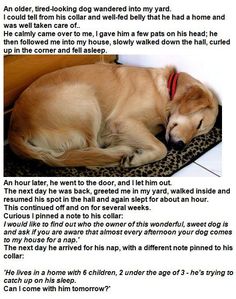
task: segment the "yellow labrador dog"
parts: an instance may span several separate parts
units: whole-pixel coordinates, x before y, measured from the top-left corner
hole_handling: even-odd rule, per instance
[[[181,149],[196,136],[209,132],[214,125],[218,110],[218,104],[211,91],[198,81],[186,73],[176,73],[173,67],[159,68],[142,68],[111,64],[97,64],[93,65],[77,66],[56,71],[43,76],[30,85],[20,96],[13,110],[9,132],[9,145],[15,153],[26,158],[40,160],[51,166],[97,166],[122,165],[126,167],[134,167],[159,160],[165,157],[167,153],[166,146],[154,136],[165,127],[166,133],[166,139],[175,149]]]

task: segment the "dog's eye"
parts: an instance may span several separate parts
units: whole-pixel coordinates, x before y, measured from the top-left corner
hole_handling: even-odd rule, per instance
[[[203,120],[202,118],[197,127],[197,130],[199,130],[202,124]]]

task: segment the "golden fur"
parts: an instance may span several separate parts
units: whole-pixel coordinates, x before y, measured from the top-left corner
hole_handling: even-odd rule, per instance
[[[174,98],[170,100],[167,85],[168,78],[173,71],[173,67],[159,68],[143,68],[105,64],[78,66],[63,69],[43,76],[30,85],[21,95],[17,101],[13,110],[8,138],[10,146],[15,153],[26,158],[40,160],[51,166],[95,166],[116,165],[120,163],[125,167],[133,167],[159,160],[166,156],[167,152],[166,146],[154,136],[163,128],[166,128],[166,140],[174,146],[181,148],[197,135],[207,133],[213,126],[217,117],[218,104],[212,93],[201,83],[186,73],[179,73],[177,89]]]

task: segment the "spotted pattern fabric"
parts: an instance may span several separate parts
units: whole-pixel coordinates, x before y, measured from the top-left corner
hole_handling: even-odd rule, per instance
[[[201,136],[195,138],[185,149],[180,152],[172,149],[170,150],[165,158],[160,161],[134,168],[110,167],[87,168],[83,167],[54,168],[46,165],[38,161],[28,160],[22,160],[12,153],[9,147],[5,145],[4,154],[4,176],[9,177],[167,177],[172,175],[179,170],[195,160],[222,140],[222,131],[220,127],[215,126],[208,134]]]

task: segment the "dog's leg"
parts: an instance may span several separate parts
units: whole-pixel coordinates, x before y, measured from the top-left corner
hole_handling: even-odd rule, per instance
[[[145,125],[140,122],[132,120],[128,120],[130,121],[125,121],[122,125],[122,133],[123,139],[125,143],[130,145],[134,150],[132,154],[126,155],[122,158],[121,163],[122,167],[134,167],[149,163],[160,160],[166,156],[167,152],[165,145],[154,136],[145,126]]]
[[[102,167],[115,167],[120,165],[120,161],[124,158],[123,157],[131,156],[133,152],[133,150],[131,147],[124,145],[116,145],[118,146],[114,146],[108,147],[104,149],[97,149],[97,152],[99,152],[104,155],[107,155],[108,157],[106,160],[106,164],[103,164],[95,166],[87,166],[87,168],[92,169],[96,169]]]

